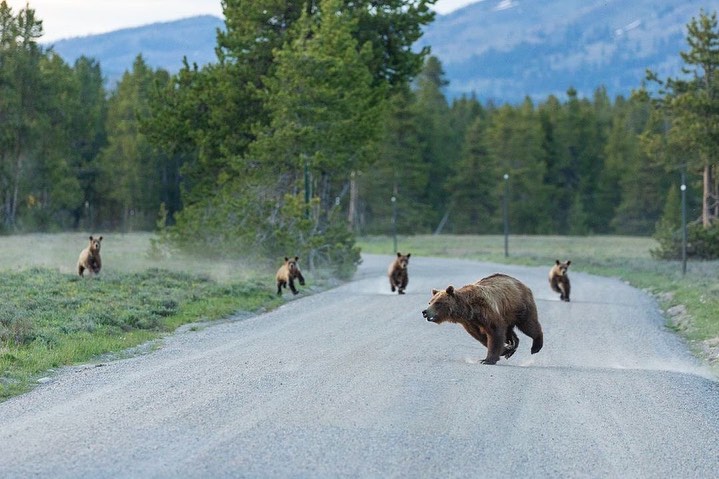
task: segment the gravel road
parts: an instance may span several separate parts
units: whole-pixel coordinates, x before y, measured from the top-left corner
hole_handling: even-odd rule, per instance
[[[391,295],[385,273],[391,256],[367,256],[354,281],[324,293],[297,297],[273,312],[177,333],[165,339],[157,351],[123,360],[66,368],[35,390],[0,404],[0,478],[191,477],[294,477],[298,478],[379,477],[443,478],[464,477],[717,477],[719,469],[719,383],[688,353],[686,345],[666,329],[656,303],[647,295],[615,280],[572,272],[572,303],[563,303],[549,288],[546,268],[513,267],[466,261],[412,257],[407,295]],[[421,317],[432,288],[463,285],[495,272],[505,272],[525,282],[534,292],[545,335],[543,351],[529,355],[531,340],[520,333],[519,352],[493,367],[479,364],[487,350],[455,324],[431,325]]]

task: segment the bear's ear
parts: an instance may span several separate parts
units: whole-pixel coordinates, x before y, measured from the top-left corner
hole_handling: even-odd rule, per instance
[[[294,258],[295,261],[298,261],[299,259],[298,255],[297,257],[296,255]]]
[[[93,240],[93,236],[91,236],[93,235],[89,236],[89,240],[92,241]]]
[[[556,265],[560,265],[560,261],[557,259],[556,261],[555,259],[555,263]]]
[[[571,260],[568,260],[566,263],[567,267],[568,266],[571,264]]]
[[[411,253],[409,253],[405,256],[408,258],[412,257],[411,256]]]
[[[102,242],[101,241],[103,240],[103,236],[100,236],[98,239],[98,241]]]
[[[401,252],[397,252],[397,257],[401,257],[402,256]]]
[[[439,291],[440,293],[440,291],[436,289],[432,289],[431,292],[432,290],[432,296],[436,295]]]
[[[452,295],[453,295],[455,291],[454,287],[450,285],[446,289],[446,293],[451,296]]]

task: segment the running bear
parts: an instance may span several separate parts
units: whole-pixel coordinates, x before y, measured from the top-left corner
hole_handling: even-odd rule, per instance
[[[560,294],[560,300],[568,302],[570,301],[570,281],[567,272],[572,260],[568,260],[565,262],[556,261],[549,273],[549,282],[552,290]]]
[[[533,339],[531,354],[539,352],[543,345],[543,331],[538,319],[537,310],[532,291],[518,279],[502,274],[494,274],[472,284],[456,289],[451,285],[444,290],[432,290],[432,296],[428,308],[421,312],[426,320],[439,324],[445,322],[459,323],[470,335],[487,347],[487,355],[482,364],[496,364],[501,355],[508,359],[515,353],[519,343],[519,339],[514,331],[515,326],[525,334]]]
[[[404,294],[408,283],[408,265],[411,254],[403,255],[399,252],[397,252],[397,257],[390,265],[388,271],[388,275],[392,293],[397,290],[398,294]]]
[[[94,239],[93,236],[89,236],[89,245],[84,249],[82,251],[79,256],[77,266],[79,276],[83,277],[86,269],[89,273],[96,274],[100,272],[102,265],[100,253],[102,239],[103,239],[102,235]]]
[[[299,268],[298,263],[299,257],[296,256],[292,259],[285,257],[285,262],[278,270],[276,275],[277,289],[277,296],[282,294],[281,288],[289,286],[290,289],[294,295],[298,294],[298,291],[295,286],[294,282],[295,278],[299,280],[300,285],[305,285],[305,280]]]

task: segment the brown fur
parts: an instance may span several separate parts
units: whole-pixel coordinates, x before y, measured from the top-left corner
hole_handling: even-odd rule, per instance
[[[276,275],[277,287],[277,294],[279,295],[283,294],[281,288],[289,286],[290,289],[294,295],[298,294],[298,291],[295,286],[294,282],[295,278],[299,280],[300,285],[305,285],[305,280],[299,268],[298,263],[299,257],[296,256],[292,259],[285,257],[285,262],[278,270]]]
[[[398,294],[404,294],[408,283],[408,265],[411,254],[403,255],[399,252],[397,252],[397,256],[393,262],[390,265],[388,269],[388,275],[392,293],[397,290]]]
[[[79,256],[77,265],[78,273],[81,277],[84,275],[85,270],[93,274],[97,274],[100,272],[102,265],[100,253],[101,244],[103,237],[94,238],[90,235],[89,240],[89,245],[84,249],[82,251]]]
[[[531,354],[537,353],[543,347],[543,333],[538,318],[536,306],[531,289],[518,280],[503,274],[494,274],[475,283],[456,289],[450,285],[445,291],[432,290],[433,295],[426,310],[421,313],[427,320],[436,323],[451,322],[461,324],[469,334],[488,348],[487,355],[482,364],[495,364],[502,355],[507,359],[513,355],[520,342],[514,330],[515,326],[525,334],[533,339]]]
[[[571,260],[564,262],[556,261],[549,273],[549,282],[552,290],[560,294],[560,300],[568,302],[570,301],[570,281],[567,272],[568,268],[571,264]]]

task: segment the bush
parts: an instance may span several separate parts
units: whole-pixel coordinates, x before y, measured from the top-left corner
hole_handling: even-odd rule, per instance
[[[279,199],[274,197],[267,198],[258,192],[250,201],[245,198],[232,197],[224,201],[214,200],[212,207],[200,208],[186,208],[178,217],[178,222],[172,227],[158,229],[158,239],[153,242],[151,255],[161,257],[161,252],[176,249],[200,256],[207,255],[225,257],[260,258],[269,269],[275,268],[284,256],[299,256],[302,263],[311,270],[322,269],[340,278],[351,277],[360,261],[360,251],[343,215],[331,210],[322,216],[320,211],[319,198],[313,198],[308,205],[301,194],[288,194]],[[217,213],[226,211],[225,215]]]
[[[0,316],[0,346],[6,345],[21,346],[31,343],[36,337],[33,321],[29,317],[24,314],[18,314],[18,312],[6,309]]]
[[[719,259],[719,222],[715,221],[706,228],[701,223],[692,223],[687,226],[687,258],[693,259],[710,260]],[[659,242],[659,247],[651,250],[650,252],[653,257],[657,259],[672,260],[677,260],[682,258],[682,233],[681,228],[675,228],[670,223],[659,222],[654,238]]]

